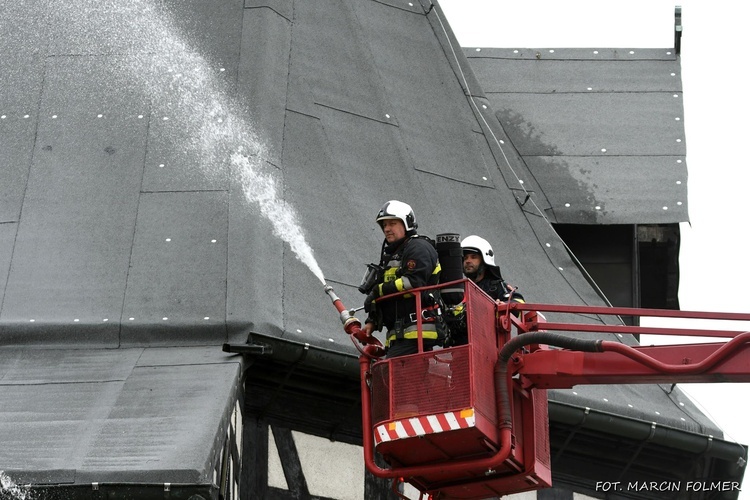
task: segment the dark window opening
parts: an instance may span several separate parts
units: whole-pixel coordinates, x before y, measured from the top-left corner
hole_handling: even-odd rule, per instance
[[[678,224],[658,225],[586,225],[558,224],[554,227],[572,253],[575,260],[580,263],[592,284],[613,306],[670,309],[679,309],[677,292],[679,279],[678,257],[679,253],[679,228]],[[637,324],[635,318],[622,318],[628,324]]]

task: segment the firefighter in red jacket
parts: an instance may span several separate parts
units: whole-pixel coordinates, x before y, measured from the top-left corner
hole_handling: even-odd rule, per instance
[[[369,314],[363,329],[369,334],[384,327],[387,331],[386,337],[387,357],[394,357],[418,352],[417,339],[417,320],[416,301],[413,294],[408,293],[374,302],[378,298],[395,293],[438,283],[440,268],[437,252],[429,239],[416,235],[417,223],[412,209],[408,204],[395,200],[390,200],[382,207],[375,218],[384,235],[380,264],[380,275],[365,301],[365,309]],[[442,333],[438,324],[431,315],[431,308],[436,307],[429,292],[423,292],[422,297],[422,326],[423,348],[427,351],[438,345],[443,345]]]

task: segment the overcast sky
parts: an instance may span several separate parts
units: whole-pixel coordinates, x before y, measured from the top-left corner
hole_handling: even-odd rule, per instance
[[[750,16],[750,6],[742,1],[658,0],[604,1],[584,0],[560,1],[544,0],[438,0],[463,47],[544,48],[582,47],[591,48],[672,48],[674,44],[675,5],[681,5],[683,29],[681,59],[688,173],[688,206],[690,223],[681,224],[680,280],[679,299],[682,310],[750,312],[749,296],[750,270],[746,260],[748,236],[747,224],[743,222],[750,177],[750,162],[741,147],[748,142],[750,101],[740,73],[745,71],[749,43],[746,24]],[[750,384],[682,384],[682,389],[696,399],[699,405],[725,432],[725,437],[750,445],[750,426],[743,411],[750,394]],[[750,324],[715,324],[719,329],[750,330]],[[740,499],[750,500],[750,478],[748,474]],[[685,326],[700,328],[706,325],[693,323]],[[643,343],[655,342],[649,336]]]

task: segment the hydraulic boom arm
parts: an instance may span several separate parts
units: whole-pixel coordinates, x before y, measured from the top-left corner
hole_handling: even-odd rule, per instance
[[[501,328],[509,330],[511,324],[516,326],[519,334],[503,348],[510,370],[522,378],[525,387],[553,388],[569,388],[581,384],[708,382],[750,382],[750,332],[719,330],[664,328],[617,325],[550,322],[540,320],[536,314],[513,314],[514,311],[558,312],[591,315],[657,316],[666,317],[750,321],[750,314],[620,308],[513,303],[502,307],[504,314],[500,319]],[[550,330],[570,332],[593,332],[627,334],[650,334],[713,337],[731,339],[724,342],[659,346],[631,346],[616,341],[576,339],[570,335],[552,334]],[[563,348],[559,349],[540,348],[541,345]],[[526,353],[518,353],[522,347],[526,347]]]

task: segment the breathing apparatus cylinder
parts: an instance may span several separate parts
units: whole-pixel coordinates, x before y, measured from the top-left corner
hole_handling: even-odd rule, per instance
[[[441,267],[439,283],[445,283],[463,279],[463,253],[460,241],[460,235],[453,233],[441,233],[436,236],[436,248]],[[447,306],[459,304],[463,298],[464,292],[463,285],[458,285],[454,288],[446,288],[441,290],[441,296]]]

